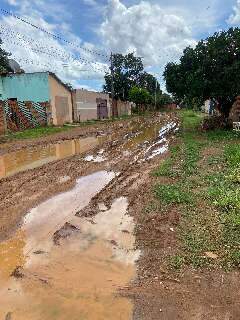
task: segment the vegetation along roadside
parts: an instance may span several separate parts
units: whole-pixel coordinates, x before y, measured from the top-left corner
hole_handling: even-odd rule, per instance
[[[182,120],[182,128],[174,144],[171,148],[170,155],[157,169],[152,172],[155,182],[153,189],[154,199],[145,210],[147,214],[159,207],[160,215],[173,210],[180,212],[179,222],[176,228],[177,235],[176,248],[165,258],[165,264],[172,270],[179,270],[187,266],[198,268],[207,268],[211,269],[220,268],[227,270],[239,267],[240,263],[240,134],[233,131],[218,130],[206,132],[201,132],[198,128],[202,118],[202,114],[192,111],[184,111],[180,113]]]

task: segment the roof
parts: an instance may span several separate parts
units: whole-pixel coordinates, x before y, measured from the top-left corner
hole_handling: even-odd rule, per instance
[[[19,76],[31,74],[46,74],[46,73],[53,77],[55,80],[63,86],[66,87],[64,88],[70,92],[72,92],[72,90],[58,77],[57,76],[55,73],[48,71],[44,71],[42,72],[37,72],[21,73],[10,73],[2,75],[2,76],[6,77]]]
[[[109,94],[105,92],[101,92],[92,90],[88,90],[84,88],[80,88],[72,90],[76,93],[84,92],[88,93],[92,93],[98,95],[102,95],[109,96]]]
[[[52,72],[48,72],[49,74],[50,75],[58,82],[63,86],[70,92],[72,92],[72,90],[59,78],[58,78],[56,74]]]

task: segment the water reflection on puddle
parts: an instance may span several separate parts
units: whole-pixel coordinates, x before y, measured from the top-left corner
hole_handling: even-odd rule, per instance
[[[56,196],[33,209],[26,217],[24,226],[16,234],[14,238],[0,245],[0,319],[4,319],[8,312],[12,313],[12,319],[28,320],[77,319],[95,320],[102,319],[132,319],[132,305],[130,301],[116,295],[117,289],[129,283],[136,273],[134,263],[139,256],[139,251],[134,250],[133,219],[127,214],[128,202],[126,198],[115,199],[110,209],[100,206],[101,211],[95,216],[91,218],[80,218],[75,216],[76,212],[88,204],[92,197],[114,178],[114,173],[102,171],[86,177],[80,178],[73,190]],[[53,238],[55,231],[60,229],[67,221],[72,230],[67,239],[60,238],[58,245],[54,245]],[[24,279],[16,279],[9,276],[16,266],[23,266]]]
[[[159,135],[159,131],[162,125],[161,124],[157,124],[150,127],[146,128],[145,128],[141,131],[136,133],[136,135],[127,142],[124,147],[125,151],[127,149],[131,149],[138,145],[138,144],[142,143],[146,141],[151,141],[152,139],[156,139]]]
[[[0,156],[0,179],[4,177],[10,176],[19,172],[39,167],[40,166],[51,162],[69,157],[78,154],[84,153],[98,146],[100,146],[110,137],[102,136],[100,137],[90,137],[79,139],[70,140],[62,141],[61,143],[51,144],[49,145],[23,149]]]

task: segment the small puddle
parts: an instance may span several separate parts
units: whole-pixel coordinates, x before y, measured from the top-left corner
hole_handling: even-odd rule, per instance
[[[16,173],[30,169],[33,169],[54,161],[63,159],[75,155],[84,153],[98,146],[102,146],[101,145],[110,138],[106,136],[101,136],[97,137],[89,137],[85,138],[62,141],[62,142],[45,146],[33,147],[27,148],[14,152],[8,153],[0,157],[0,179],[6,177],[16,174]]]
[[[162,127],[162,124],[158,124],[151,126],[152,127],[145,128],[141,131],[136,133],[134,137],[129,139],[129,141],[125,144],[124,149],[131,149],[140,144],[145,142],[146,141],[150,141],[158,137],[160,128]]]
[[[178,131],[179,127],[178,123],[173,121],[169,121],[168,123],[164,125],[159,123],[143,129],[142,131],[136,133],[129,137],[127,136],[128,140],[123,147],[123,154],[128,154],[129,150],[133,149],[137,146],[139,150],[136,151],[138,152],[133,158],[133,163],[140,163],[152,159],[157,156],[165,153],[168,151],[169,143],[169,139],[171,139],[171,135]]]
[[[124,319],[132,319],[133,307],[130,300],[117,296],[117,290],[126,285],[135,277],[135,262],[139,256],[140,252],[134,249],[135,238],[133,234],[134,226],[133,219],[127,214],[128,206],[127,198],[122,197],[115,200],[110,209],[99,203],[99,213],[95,216],[88,218],[82,218],[75,216],[76,212],[85,207],[95,195],[116,176],[113,172],[102,171],[79,179],[74,189],[51,198],[30,211],[26,217],[23,226],[11,240],[0,244],[0,319],[4,319],[8,313],[12,313],[12,319],[26,320],[39,319],[49,320],[56,319],[73,320]],[[22,267],[23,278],[17,279],[9,276],[18,265]],[[57,242],[52,240],[58,235]]]

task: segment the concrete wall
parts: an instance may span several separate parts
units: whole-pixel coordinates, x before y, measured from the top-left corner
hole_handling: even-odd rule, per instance
[[[173,111],[177,109],[177,104],[173,103],[169,104],[167,104],[163,106],[164,108],[170,111]]]
[[[107,94],[96,92],[80,89],[76,89],[73,94],[74,108],[74,120],[77,121],[85,121],[95,119],[97,119],[97,104],[96,99],[99,98],[106,100],[107,100],[108,112],[108,116],[110,116],[110,108],[109,95]]]
[[[71,122],[73,121],[72,116],[72,99],[71,92],[68,90],[58,81],[51,75],[49,75],[50,100],[51,109],[53,122],[54,125],[62,125],[67,122]]]
[[[10,75],[1,77],[0,94],[1,94],[0,99],[5,100],[13,98],[17,98],[17,100],[22,101],[44,102],[49,101],[50,95],[48,81],[48,73],[44,72],[40,73],[18,74]]]
[[[127,101],[125,101],[117,100],[117,104],[118,116],[120,117],[124,115],[131,115],[131,111],[132,103]]]

